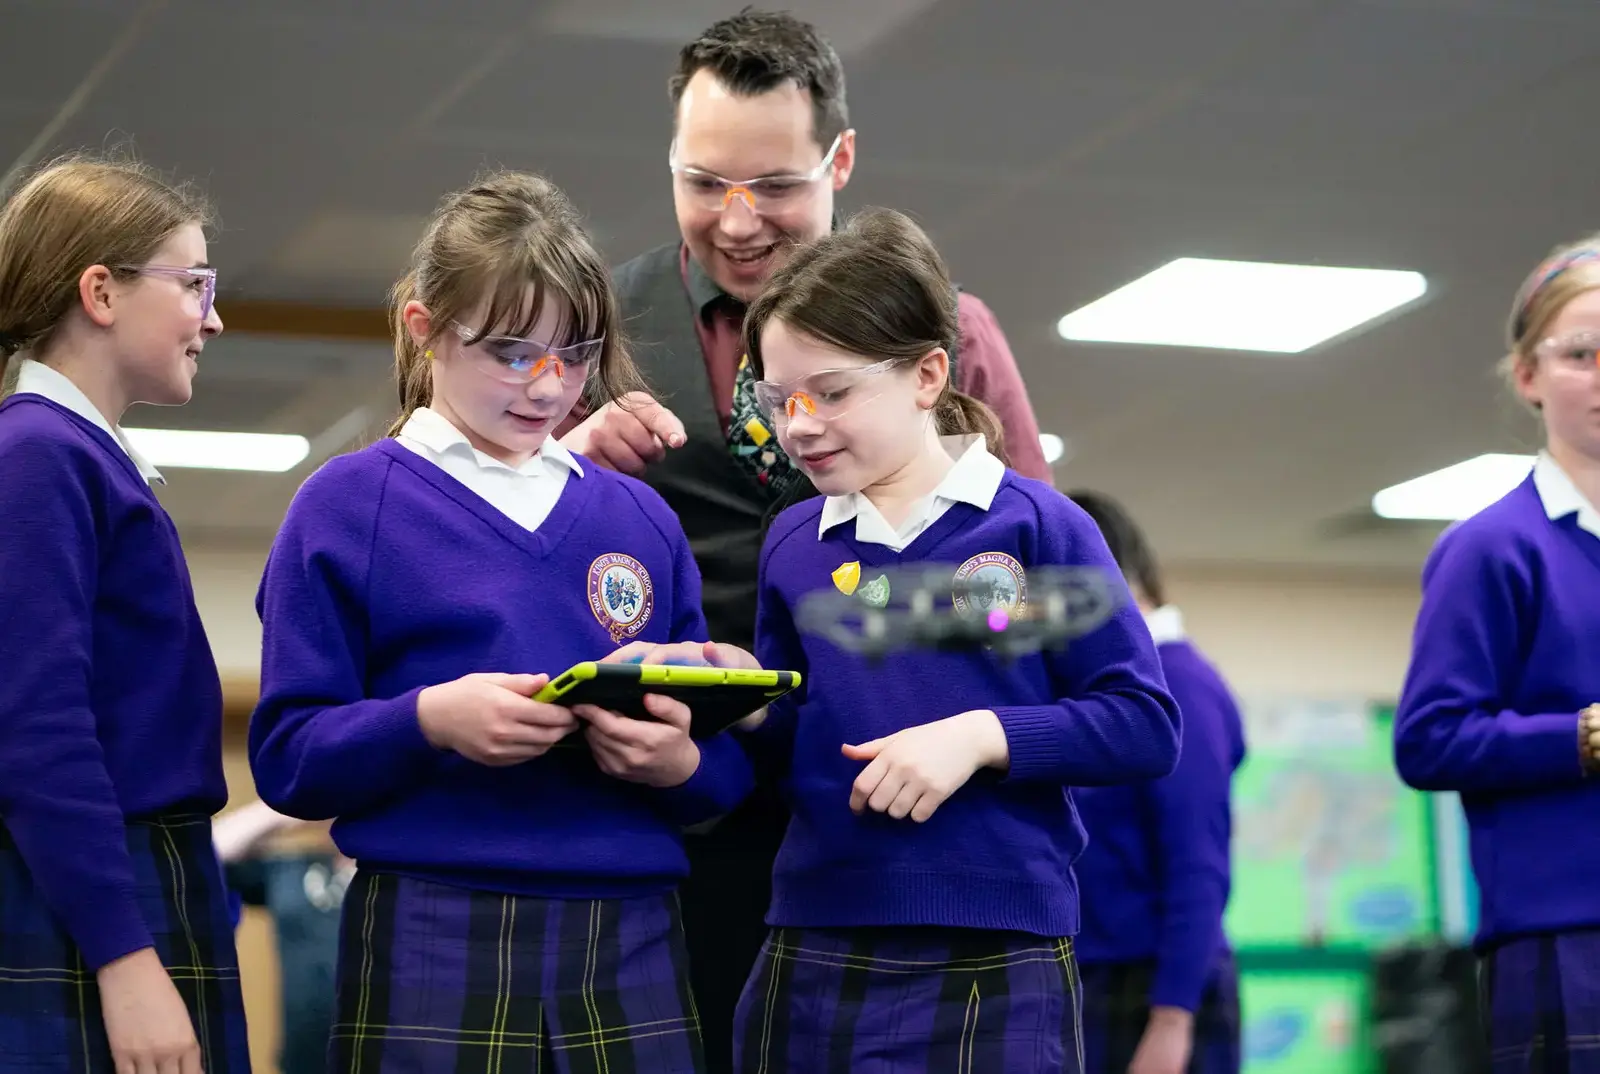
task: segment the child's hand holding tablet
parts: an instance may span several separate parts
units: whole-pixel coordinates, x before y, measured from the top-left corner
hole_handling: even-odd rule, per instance
[[[536,700],[566,706],[582,717],[578,709],[599,708],[624,718],[650,723],[674,718],[664,710],[657,710],[662,700],[678,700],[691,711],[689,736],[698,739],[712,736],[742,720],[759,715],[769,701],[799,686],[801,677],[795,672],[763,670],[752,655],[736,646],[709,642],[685,642],[662,645],[636,643],[619,649],[598,661],[580,663],[556,678],[537,695]]]
[[[691,777],[700,763],[695,738],[709,737],[764,707],[767,699],[783,694],[799,683],[797,674],[763,671],[752,655],[729,644],[688,642],[666,645],[636,643],[613,652],[601,661],[577,665],[546,687],[539,699],[568,706],[585,725],[584,735],[600,768],[611,775],[657,787],[677,786]]]
[[[599,768],[609,775],[650,786],[663,788],[679,786],[693,776],[700,763],[699,748],[690,736],[692,715],[687,705],[673,698],[656,694],[646,694],[641,700],[644,709],[653,719],[631,718],[595,705],[575,704],[571,710],[585,725],[583,733]]]

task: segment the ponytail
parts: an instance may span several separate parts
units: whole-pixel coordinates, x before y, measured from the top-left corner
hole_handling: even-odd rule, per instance
[[[0,331],[0,401],[14,393],[16,383],[20,373],[20,363],[13,362],[13,358],[22,351],[30,349],[28,339],[39,334],[29,332],[20,325],[16,330]]]
[[[395,359],[395,377],[401,410],[385,434],[390,437],[397,436],[414,413],[431,402],[432,386],[430,363],[423,346],[413,339],[405,320],[404,311],[406,304],[415,299],[417,292],[415,274],[409,272],[395,284],[392,294],[392,328]]]
[[[1010,461],[1005,452],[1003,428],[997,414],[989,407],[975,398],[947,385],[935,406],[934,414],[939,434],[945,436],[982,435],[986,440],[988,450],[1009,467]]]
[[[35,317],[31,326],[26,320],[9,330],[0,330],[0,400],[13,393],[20,370],[20,363],[13,362],[14,357],[24,351],[31,351],[37,354],[38,348],[36,341],[43,340],[48,341],[55,333],[54,327],[36,328],[41,319]]]

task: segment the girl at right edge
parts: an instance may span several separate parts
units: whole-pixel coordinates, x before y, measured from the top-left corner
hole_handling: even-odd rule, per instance
[[[1094,522],[1064,495],[1005,467],[994,415],[950,386],[948,354],[957,332],[955,294],[939,254],[918,227],[902,214],[875,210],[793,255],[746,314],[745,337],[761,404],[785,448],[823,494],[778,516],[761,554],[757,656],[765,667],[801,670],[802,692],[776,701],[744,741],[758,768],[785,773],[794,812],[775,866],[769,937],[739,1003],[734,1054],[741,1071],[795,1074],[1003,1071],[1007,1074],[1076,1074],[1082,1070],[1079,983],[1072,947],[1079,909],[1072,864],[1085,843],[1068,787],[1160,778],[1177,762],[1179,721],[1149,632],[1128,594],[1106,624],[1066,648],[1008,661],[986,650],[897,652],[876,663],[796,630],[795,606],[821,586],[883,596],[879,570],[947,562],[994,584],[1014,608],[1025,602],[1028,571],[1056,567],[1097,567],[1119,588],[1123,578]]]
[[[1599,235],[1559,250],[1533,272],[1518,293],[1510,316],[1507,367],[1515,392],[1541,415],[1546,443],[1527,478],[1497,502],[1445,531],[1425,563],[1411,660],[1395,723],[1394,758],[1404,782],[1424,791],[1459,791],[1468,822],[1473,870],[1481,897],[1477,949],[1494,1074],[1564,1074],[1600,1069],[1600,837],[1590,819],[1600,804],[1600,662],[1600,495],[1600,239]]]

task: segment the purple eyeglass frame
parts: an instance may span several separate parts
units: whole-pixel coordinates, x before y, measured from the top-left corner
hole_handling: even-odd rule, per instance
[[[208,318],[213,311],[217,284],[217,270],[213,267],[190,266],[192,267],[148,264],[140,266],[121,266],[122,270],[139,274],[150,274],[206,280],[206,285],[203,293],[201,316],[202,320]]]

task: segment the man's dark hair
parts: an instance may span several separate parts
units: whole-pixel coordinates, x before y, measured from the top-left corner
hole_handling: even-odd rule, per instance
[[[735,15],[717,22],[680,50],[677,69],[669,80],[669,91],[675,118],[687,82],[700,71],[708,70],[736,96],[757,96],[791,82],[809,93],[812,105],[814,138],[825,151],[849,125],[844,68],[836,52],[814,27],[786,12],[764,12],[748,6]]]
[[[1143,532],[1123,506],[1107,495],[1089,490],[1074,490],[1066,494],[1095,521],[1120,569],[1154,606],[1160,607],[1166,603],[1165,588],[1158,562]]]

